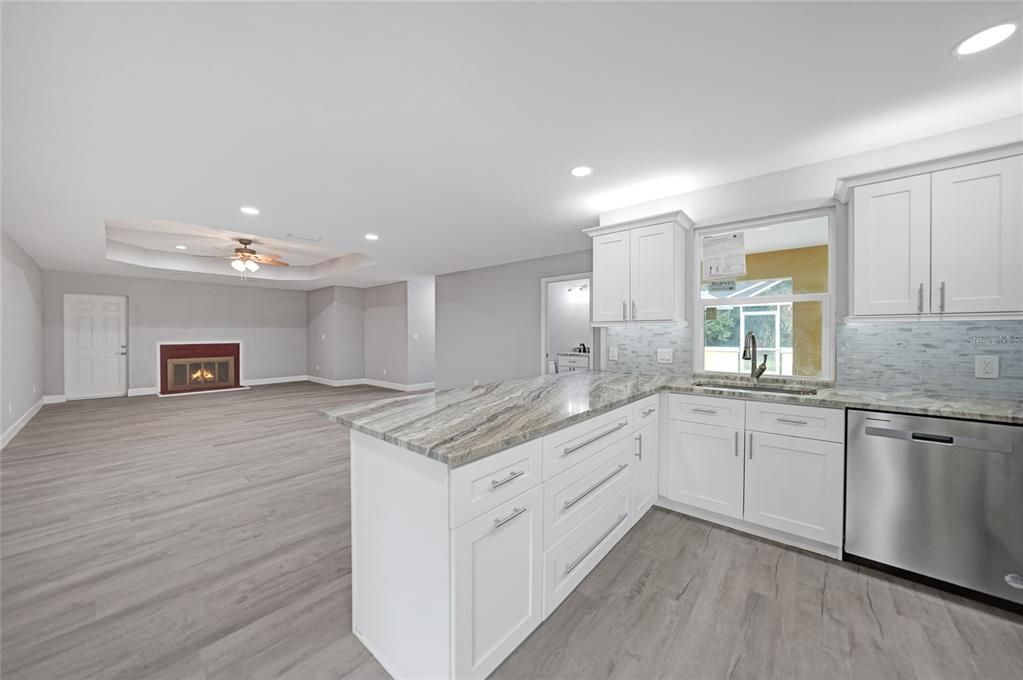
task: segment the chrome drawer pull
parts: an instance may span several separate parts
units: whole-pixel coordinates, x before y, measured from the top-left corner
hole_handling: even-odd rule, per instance
[[[739,450],[738,452],[739,447],[738,443],[739,439],[739,431],[735,429],[734,436],[734,453],[735,457],[739,457]]]
[[[627,320],[627,304],[625,300],[623,300],[622,303],[622,320]]]
[[[776,418],[777,422],[798,425],[807,425],[808,421],[800,419],[793,419],[781,417]]]
[[[642,433],[635,435],[635,439],[637,442],[637,449],[636,456],[641,462],[643,455],[643,437]]]
[[[712,415],[717,414],[717,410],[713,409],[697,408],[691,408],[692,412],[697,413]]]
[[[492,489],[496,489],[506,484],[523,475],[525,471],[512,471],[509,475],[502,479],[498,480],[491,480],[490,484]]]
[[[520,508],[513,508],[511,514],[504,518],[495,518],[494,523],[494,529],[498,528],[511,521],[525,512],[529,508],[525,507]]]
[[[586,446],[628,425],[628,421],[620,423],[600,434],[596,435],[577,445],[564,449],[562,455],[565,456],[569,455]]]
[[[627,512],[620,515],[613,525],[602,534],[585,552],[570,563],[565,567],[564,572],[565,577],[569,574],[611,534],[628,516]]]
[[[565,501],[563,505],[563,509],[567,510],[579,502],[628,467],[628,463],[622,463],[615,470],[572,499]]]
[[[649,407],[651,408],[644,409],[641,413],[642,417],[644,417],[648,416],[656,411],[656,407]]]

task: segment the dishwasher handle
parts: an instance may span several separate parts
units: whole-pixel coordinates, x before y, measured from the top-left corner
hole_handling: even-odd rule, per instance
[[[935,444],[955,448],[964,448],[1008,454],[1013,454],[1013,445],[1008,442],[1002,442],[963,437],[955,437],[948,435],[941,435],[872,426],[866,426],[864,430],[866,435],[898,439],[928,444]]]

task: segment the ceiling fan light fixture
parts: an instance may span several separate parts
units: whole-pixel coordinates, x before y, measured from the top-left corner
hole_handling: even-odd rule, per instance
[[[244,263],[244,268],[250,272],[255,272],[259,270],[259,265],[255,262],[251,260],[246,260]]]
[[[231,261],[231,267],[239,272],[243,272],[247,269],[245,263],[241,260],[236,260]]]

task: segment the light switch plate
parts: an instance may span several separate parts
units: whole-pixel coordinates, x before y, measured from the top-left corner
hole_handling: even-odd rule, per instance
[[[673,363],[673,348],[657,348],[657,363]]]
[[[997,379],[999,376],[999,357],[996,355],[977,355],[975,358],[975,377],[983,379]]]
[[[618,346],[608,346],[608,359],[611,361],[618,361]]]

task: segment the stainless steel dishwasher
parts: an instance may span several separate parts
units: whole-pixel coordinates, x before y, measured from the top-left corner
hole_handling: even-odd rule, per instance
[[[849,410],[847,424],[847,477],[845,553],[922,575],[1023,605],[1023,427],[864,411]]]

